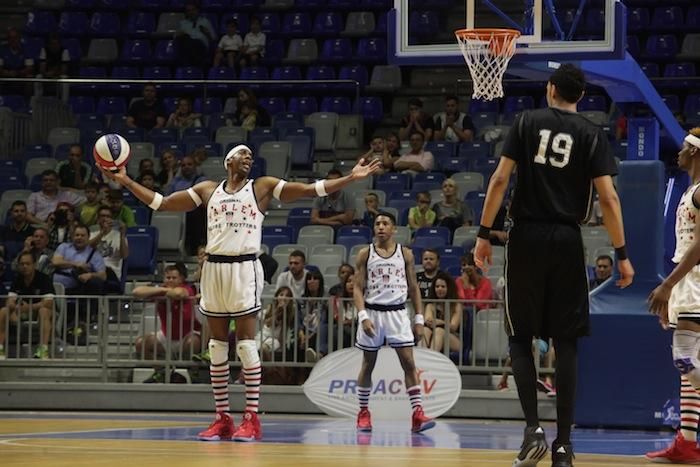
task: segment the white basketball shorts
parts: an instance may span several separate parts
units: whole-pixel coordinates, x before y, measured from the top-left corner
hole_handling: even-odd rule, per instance
[[[246,315],[257,313],[261,308],[261,298],[264,282],[264,275],[261,262],[256,259],[242,262],[217,262],[207,261],[203,264],[200,285],[201,293],[200,310],[203,315],[210,317],[239,318]]]
[[[671,327],[676,327],[679,318],[684,318],[696,320],[700,323],[700,266],[696,266],[675,285],[672,290],[669,301],[669,322]]]
[[[414,335],[412,331],[411,323],[408,312],[405,308],[397,311],[380,311],[367,309],[367,313],[374,326],[375,336],[371,337],[364,332],[361,323],[358,323],[356,335],[356,341],[355,346],[364,351],[378,351],[385,343],[394,348],[406,347],[410,347],[414,346]]]

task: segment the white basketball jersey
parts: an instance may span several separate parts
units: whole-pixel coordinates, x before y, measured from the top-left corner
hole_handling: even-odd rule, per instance
[[[390,257],[384,258],[377,253],[374,244],[370,244],[367,265],[367,278],[364,298],[366,303],[382,305],[394,305],[406,303],[408,288],[406,276],[405,260],[402,252],[402,248],[400,244],[396,244],[396,250]]]
[[[674,255],[672,261],[675,263],[679,263],[693,242],[696,223],[699,210],[693,203],[693,195],[700,185],[700,182],[690,187],[682,196],[678,205],[676,213],[675,233],[676,237],[676,246]]]
[[[215,190],[207,204],[207,253],[212,254],[232,256],[257,253],[261,247],[262,225],[265,215],[259,210],[254,193],[253,179],[247,181],[243,187],[235,193],[229,194],[224,189],[226,181],[222,182]]]

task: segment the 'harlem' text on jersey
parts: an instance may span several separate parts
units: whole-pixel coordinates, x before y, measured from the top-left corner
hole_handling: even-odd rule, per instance
[[[396,249],[390,257],[386,258],[379,255],[376,250],[374,245],[370,243],[367,265],[367,277],[365,293],[365,301],[370,304],[387,305],[395,305],[405,303],[407,296],[408,286],[406,277],[405,260],[403,254],[401,244],[396,244]]]
[[[257,253],[261,246],[261,235],[264,216],[259,210],[254,193],[253,180],[249,180],[244,186],[234,193],[227,193],[224,188],[226,181],[222,182],[216,189],[209,200],[207,206],[207,253],[232,256]]]

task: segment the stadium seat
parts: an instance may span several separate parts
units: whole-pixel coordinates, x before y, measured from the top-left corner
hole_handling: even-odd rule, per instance
[[[629,32],[633,33],[642,32],[648,30],[650,22],[650,14],[648,8],[640,7],[634,8],[629,8],[627,14],[627,27]]]
[[[159,40],[156,44],[153,56],[155,62],[161,64],[170,64],[176,61],[178,56],[177,51],[176,44],[174,40],[169,40],[165,39],[163,40]]]
[[[278,245],[291,244],[294,242],[294,228],[287,226],[263,226],[262,235],[262,242],[267,245],[270,251],[275,251],[275,249]]]
[[[322,225],[305,225],[300,230],[297,239],[297,243],[304,245],[310,250],[312,249],[314,245],[325,244],[332,244],[334,239],[334,231],[333,227]]]
[[[369,86],[365,89],[370,92],[392,92],[400,88],[402,84],[402,80],[401,71],[399,67],[395,65],[375,65],[372,71]]]
[[[259,157],[266,161],[266,174],[278,178],[287,179],[291,163],[291,143],[283,141],[269,141],[263,143],[259,148],[257,153]]]
[[[318,57],[318,53],[317,44],[315,39],[292,39],[289,43],[287,54],[282,63],[291,64],[309,64],[315,62]]]
[[[368,69],[363,65],[346,65],[341,67],[338,75],[338,79],[353,80],[359,83],[360,90],[364,89],[367,85],[369,81]],[[342,84],[338,86],[342,89],[355,90],[357,85],[353,84]]]
[[[263,108],[267,111],[269,115],[274,115],[278,113],[285,112],[286,108],[285,99],[281,97],[262,97],[258,99],[258,105]]]
[[[121,61],[126,63],[143,64],[151,62],[152,58],[151,46],[149,40],[136,39],[134,40],[129,40],[124,43],[121,54]]]
[[[267,67],[261,66],[250,66],[241,70],[239,79],[244,80],[265,80],[269,78],[268,70]],[[254,89],[258,89],[261,85],[250,85],[250,87]]]
[[[364,63],[382,63],[386,61],[387,47],[385,38],[361,38],[358,42],[356,55],[358,60]]]
[[[336,79],[336,75],[334,67],[327,65],[312,65],[307,68],[306,79],[309,80],[331,80]],[[317,92],[319,91],[323,92],[331,87],[331,85],[326,83],[313,83],[309,89]]]
[[[374,32],[376,26],[374,14],[370,11],[355,11],[348,13],[345,28],[340,35],[347,37],[364,37],[368,36]]]
[[[320,111],[323,112],[332,112],[338,114],[348,114],[352,113],[352,106],[349,98],[341,96],[334,97],[324,97],[321,102]]]
[[[129,276],[141,275],[150,276],[154,274],[156,270],[156,257],[157,247],[159,240],[159,232],[157,228],[150,226],[136,226],[127,229],[127,238],[130,253],[127,271]]]
[[[288,108],[289,112],[292,112],[301,114],[308,115],[318,110],[318,103],[315,97],[302,97],[292,96],[289,101]]]
[[[131,12],[127,18],[125,29],[126,34],[131,37],[147,38],[156,30],[156,22],[154,14],[149,12]]]
[[[208,12],[221,12],[227,10],[231,8],[231,0],[203,0],[201,4],[202,10]]]
[[[675,35],[666,34],[668,35],[652,35],[647,39],[646,50],[646,55],[655,59],[669,59],[674,57],[678,52],[678,43]]]
[[[249,17],[247,13],[239,12],[234,13],[224,14],[221,18],[219,29],[220,34],[226,34],[227,27],[227,23],[231,20],[236,21],[237,25],[237,30],[239,34],[243,39],[249,30]],[[216,20],[211,23],[216,27]]]
[[[29,109],[29,105],[27,101],[23,96],[17,95],[0,95],[0,107],[8,107],[14,112],[22,113],[26,113]]]
[[[93,37],[114,37],[121,33],[121,26],[118,14],[111,12],[101,12],[99,11],[92,14],[88,27],[88,34]]]
[[[25,164],[24,176],[25,176],[27,180],[31,180],[34,176],[39,175],[46,170],[53,170],[57,164],[57,160],[53,158],[34,158],[26,161]]]
[[[442,171],[449,175],[449,174],[468,170],[468,160],[460,157],[452,157],[448,158],[437,158],[436,160],[438,168]]]
[[[313,165],[313,144],[312,140],[308,135],[290,134],[285,137],[285,141],[289,143],[291,147],[291,164],[293,168],[310,170]]]
[[[308,35],[312,28],[311,18],[308,12],[290,12],[285,14],[282,21],[281,33],[289,37],[296,37]]]
[[[209,130],[204,127],[192,127],[190,128],[185,128],[182,132],[181,142],[186,145],[191,144],[207,144],[210,140]]]
[[[220,127],[216,132],[215,137],[215,141],[220,144],[225,148],[229,146],[230,144],[235,143],[245,142],[247,139],[247,131],[241,127]]]
[[[685,60],[696,61],[700,61],[700,34],[694,33],[690,33],[685,35],[682,43],[681,50],[676,59]],[[695,24],[700,24],[700,7],[698,7],[698,23]]]
[[[419,40],[432,36],[439,30],[439,19],[437,11],[411,11],[409,18],[409,30],[414,37]]]
[[[57,26],[54,13],[50,11],[37,11],[33,12],[31,11],[27,13],[27,19],[24,28],[24,32],[31,35],[44,36],[55,31]]]
[[[185,214],[178,212],[172,212],[154,211],[151,218],[151,226],[157,228],[159,232],[158,241],[158,253],[167,253],[184,254],[185,222]]]
[[[50,129],[47,139],[47,143],[52,147],[55,148],[62,144],[79,143],[80,139],[80,131],[76,128],[60,127]]]
[[[53,157],[53,147],[49,144],[37,144],[35,145],[29,145],[24,148],[22,154],[23,159],[28,159],[36,157]]]
[[[661,7],[654,8],[651,19],[651,22],[649,30],[652,32],[675,31],[682,30],[685,23],[682,10],[679,6],[663,6]]]
[[[354,113],[361,114],[365,122],[372,124],[380,123],[384,117],[383,103],[381,98],[375,96],[371,97],[360,97],[355,102]]]
[[[387,173],[375,177],[374,186],[375,189],[382,190],[387,193],[398,191],[410,190],[411,177],[409,175],[400,173]]]
[[[340,13],[336,11],[320,12],[315,17],[312,33],[316,36],[338,36],[343,29],[344,28],[343,19]]]
[[[654,78],[660,76],[660,68],[658,64],[653,62],[645,62],[640,64],[641,69],[648,78]]]
[[[696,75],[695,64],[690,62],[684,62],[680,63],[675,63],[667,64],[664,69],[663,77],[671,77],[675,78],[682,77],[695,77]]]
[[[456,157],[457,147],[456,143],[451,142],[447,141],[429,141],[424,145],[424,150],[432,153],[435,158],[447,158]]]
[[[96,111],[99,114],[125,114],[127,111],[127,106],[124,98],[120,97],[100,97],[97,102],[97,106]]]
[[[155,128],[150,131],[148,137],[150,142],[156,145],[163,143],[176,143],[178,139],[178,130],[175,128]]]
[[[280,18],[278,14],[274,12],[261,12],[258,16],[261,26],[261,31],[267,34],[275,34],[280,31],[281,25]]]
[[[261,58],[261,63],[265,65],[270,65],[274,66],[282,62],[285,56],[286,50],[285,42],[280,39],[267,39],[265,47],[265,55]]]
[[[186,66],[186,67],[176,67],[174,78],[178,80],[200,80],[204,77],[202,69],[197,67]],[[176,85],[169,86],[174,92],[181,93],[191,93],[200,87],[196,84],[178,84]]]
[[[277,141],[278,139],[277,131],[275,129],[267,127],[257,127],[249,133],[248,138],[249,143],[253,145],[259,149],[263,143],[270,141]]]
[[[443,181],[446,177],[444,173],[438,172],[429,172],[425,173],[417,173],[414,177],[412,187],[412,193],[425,192],[430,192],[431,190],[440,189]]]
[[[415,239],[426,237],[434,239],[438,241],[442,240],[442,245],[449,245],[451,238],[451,234],[450,230],[446,227],[426,227],[417,229],[415,233],[414,238]]]
[[[172,37],[179,29],[180,20],[184,19],[184,14],[177,12],[167,12],[165,13],[161,13],[159,17],[157,26],[156,33],[163,36],[168,36]]]
[[[590,95],[586,94],[578,103],[578,111],[607,111],[608,105],[605,96],[601,95],[596,95],[592,94]]]
[[[119,55],[116,39],[105,39],[92,39],[89,44],[86,61],[92,63],[101,63],[110,64],[117,60]]]
[[[310,217],[311,209],[309,208],[297,207],[291,209],[288,216],[288,225],[294,227],[298,232],[302,227],[310,224]]]
[[[83,12],[66,11],[68,12],[62,12],[59,18],[58,27],[58,33],[64,37],[82,37],[88,32],[88,16]]]
[[[333,63],[345,63],[350,61],[353,54],[351,40],[347,38],[339,38],[335,39],[326,39],[323,43],[321,52],[319,58],[320,62]]]

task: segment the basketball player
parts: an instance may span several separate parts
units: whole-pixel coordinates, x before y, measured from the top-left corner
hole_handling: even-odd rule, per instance
[[[386,343],[395,349],[405,375],[405,382],[413,412],[411,430],[417,433],[433,427],[436,423],[423,413],[420,382],[415,366],[413,351],[414,343],[422,339],[424,321],[421,297],[414,268],[414,258],[412,250],[399,244],[393,238],[396,231],[396,218],[390,213],[380,211],[374,221],[374,242],[358,252],[353,295],[355,305],[358,311],[358,326],[355,345],[363,351],[363,360],[358,379],[358,396],[360,409],[357,419],[357,431],[368,432],[372,431],[371,416],[367,406],[372,385],[371,377],[376,361],[378,350]],[[405,303],[409,295],[415,310],[415,337]]]
[[[583,244],[579,226],[587,218],[592,202],[592,183],[599,194],[606,228],[617,253],[620,276],[617,285],[624,288],[632,282],[634,270],[627,257],[620,203],[612,182],[616,167],[606,138],[602,131],[576,112],[577,103],[583,95],[586,81],[582,71],[570,64],[564,64],[552,74],[546,86],[547,108],[523,112],[515,121],[508,135],[499,163],[489,183],[474,255],[478,267],[487,268],[491,263],[490,231],[513,173],[517,165],[517,180],[510,212],[513,222],[506,248],[506,320],[513,371],[527,424],[521,450],[514,462],[513,467],[533,466],[546,455],[547,447],[543,429],[538,425],[536,373],[531,348],[533,335],[542,339],[553,338],[556,353],[557,409],[557,437],[552,445],[552,467],[571,467],[573,456],[570,435],[573,420],[577,364],[577,339],[589,333],[588,286]]]
[[[663,327],[669,326],[675,329],[673,340],[673,354],[674,364],[680,372],[681,380],[680,402],[681,408],[681,423],[677,436],[669,447],[663,450],[647,453],[646,457],[655,462],[663,462],[693,464],[700,464],[700,450],[697,445],[698,419],[700,415],[700,362],[697,357],[700,347],[700,249],[700,225],[697,221],[700,203],[700,126],[690,131],[678,155],[678,166],[689,174],[692,181],[691,185],[681,198],[677,208],[675,229],[676,239],[676,247],[673,260],[677,265],[672,272],[649,296],[650,308],[651,312],[659,316]]]
[[[257,416],[261,371],[259,355],[254,339],[258,312],[261,308],[261,294],[264,281],[262,265],[255,255],[261,250],[261,234],[264,215],[272,198],[289,202],[305,197],[323,196],[340,190],[352,182],[369,176],[379,168],[380,161],[365,164],[362,160],[354,167],[349,175],[331,180],[319,180],[312,184],[291,183],[272,177],[262,177],[255,180],[247,179],[254,160],[251,149],[244,145],[237,145],[228,152],[223,162],[228,172],[227,179],[221,182],[203,181],[186,190],[177,191],[166,197],[147,189],[130,178],[123,166],[116,174],[103,170],[104,174],[122,185],[153,210],[170,211],[191,211],[204,203],[207,217],[207,259],[202,268],[200,309],[207,319],[211,335],[208,347],[211,357],[210,373],[216,408],[216,418],[209,428],[198,435],[201,440],[223,440],[250,441],[261,438],[260,424]],[[236,352],[241,362],[246,391],[246,408],[242,424],[235,430],[228,401],[229,355],[228,333],[230,319],[236,320]]]

